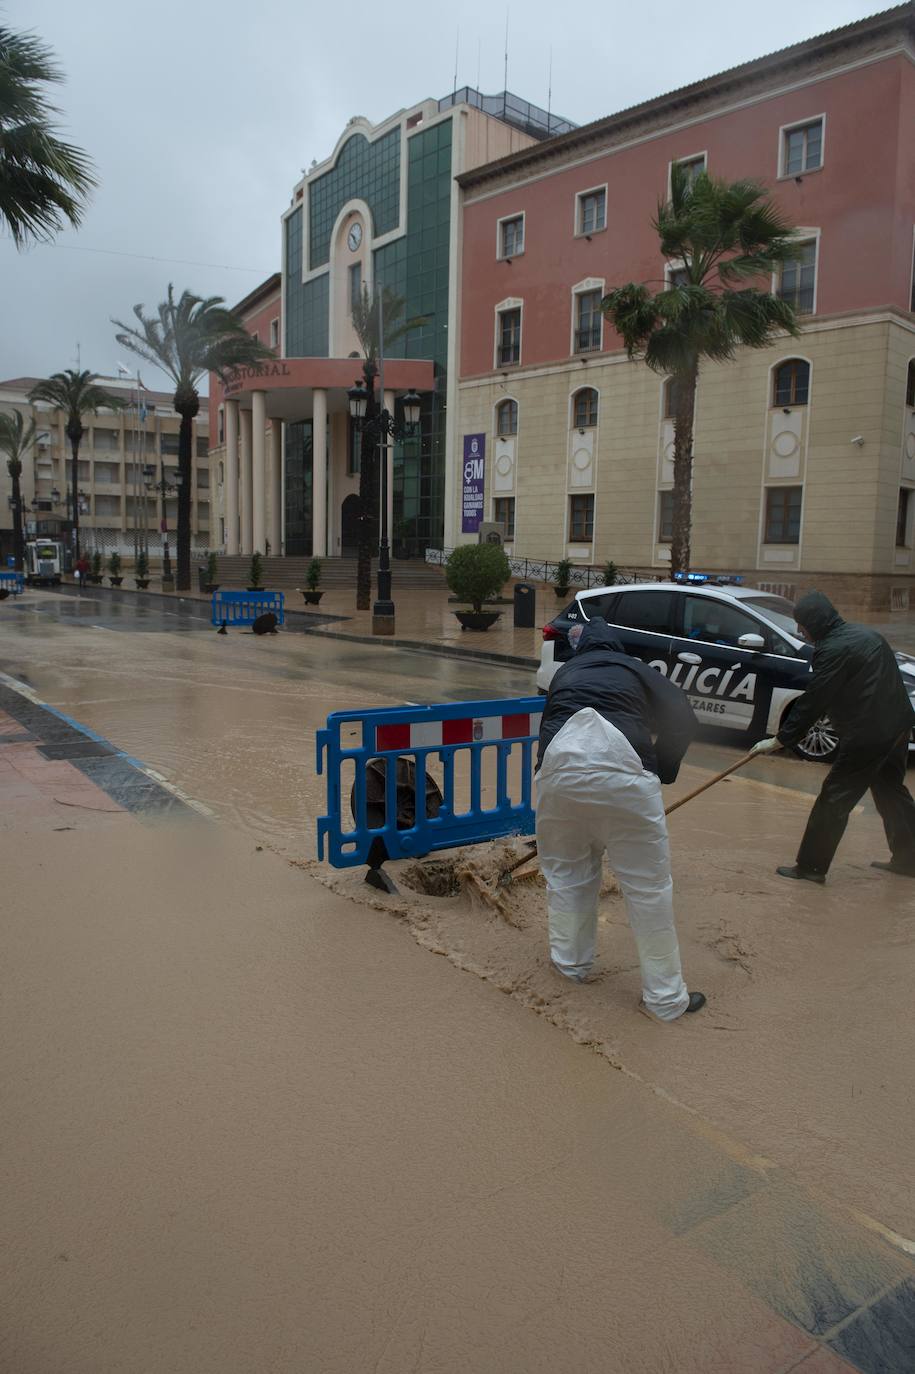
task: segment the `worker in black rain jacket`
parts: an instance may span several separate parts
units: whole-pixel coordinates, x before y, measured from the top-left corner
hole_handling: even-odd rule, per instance
[[[683,980],[674,917],[667,829],[660,782],[673,782],[697,724],[684,692],[638,659],[628,656],[603,619],[595,616],[585,627],[575,626],[568,636],[576,656],[560,667],[552,680],[542,719],[537,765],[537,840],[539,860],[547,886],[550,956],[557,971],[573,982],[585,981],[593,964],[604,851],[619,880],[640,958],[644,1010],[661,1021],[671,1021],[700,1008],[706,1000],[702,992],[689,993]]]
[[[760,741],[753,751],[761,753],[796,744],[822,716],[828,715],[840,739],[839,752],[811,812],[795,864],[776,869],[780,876],[823,884],[852,810],[869,788],[884,826],[891,854],[890,861],[874,861],[872,867],[915,878],[915,802],[905,783],[909,739],[915,720],[915,713],[891,646],[872,628],[845,622],[825,595],[815,591],[804,596],[795,607],[795,620],[815,647],[811,682],[776,737]]]

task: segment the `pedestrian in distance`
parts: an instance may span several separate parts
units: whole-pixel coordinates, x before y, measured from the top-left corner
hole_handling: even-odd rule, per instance
[[[574,626],[568,635],[575,656],[559,668],[551,682],[542,718],[536,769],[538,785],[536,832],[539,861],[547,885],[550,956],[556,971],[574,982],[585,982],[594,960],[602,862],[605,851],[620,884],[640,959],[644,1011],[665,1022],[702,1008],[707,998],[700,992],[689,992],[683,980],[674,916],[668,838],[660,783],[672,783],[698,726],[684,691],[638,659],[628,656],[603,619],[595,616],[584,627]]]
[[[763,753],[795,745],[822,716],[828,715],[840,738],[839,751],[813,806],[795,864],[776,868],[781,877],[823,884],[852,810],[869,789],[884,826],[891,856],[889,861],[874,860],[873,868],[915,878],[915,802],[905,783],[909,739],[915,720],[915,709],[909,697],[892,648],[873,628],[845,622],[825,595],[815,591],[804,596],[795,606],[795,618],[806,639],[814,644],[813,671],[809,686],[776,736],[758,742],[752,753]]]

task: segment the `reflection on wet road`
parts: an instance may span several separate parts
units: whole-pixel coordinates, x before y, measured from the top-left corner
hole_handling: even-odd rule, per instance
[[[330,711],[392,704],[489,699],[534,694],[533,671],[332,639],[290,628],[277,636],[261,638],[239,631],[218,637],[206,621],[174,605],[117,603],[102,595],[73,596],[46,592],[4,605],[0,627],[0,658],[4,671],[28,684],[42,698],[107,737],[226,818],[288,854],[313,853],[313,819],[321,809],[321,780],[315,777],[314,735]],[[788,758],[769,758],[748,765],[740,776],[808,792],[817,790],[823,769]],[[716,772],[727,766],[746,742],[739,734],[720,739],[708,730],[690,751],[689,762]]]

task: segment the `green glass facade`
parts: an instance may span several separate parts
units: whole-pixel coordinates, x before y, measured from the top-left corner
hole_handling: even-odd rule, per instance
[[[424,397],[421,436],[394,447],[394,526],[392,541],[395,555],[421,557],[426,546],[442,542],[444,521],[445,410],[452,163],[452,122],[450,117],[407,139],[407,219],[404,233],[374,253],[375,285],[389,287],[405,300],[404,319],[422,317],[423,322],[387,348],[390,357],[432,358],[435,365],[435,389]],[[371,208],[374,238],[399,227],[401,133],[399,127],[373,144],[356,134],[343,146],[336,166],[309,186],[310,270],[328,263],[331,232],[341,209],[350,199],[362,199]],[[303,209],[300,205],[286,220],[286,356],[293,357],[329,356],[329,271],[302,283]],[[287,425],[286,546],[289,553],[311,553],[311,517],[310,426]]]

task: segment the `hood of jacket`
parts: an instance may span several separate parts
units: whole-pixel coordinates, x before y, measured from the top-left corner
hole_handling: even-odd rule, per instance
[[[589,620],[585,625],[576,650],[576,657],[588,651],[600,649],[625,655],[626,651],[621,642],[614,634],[603,617],[596,616]]]
[[[845,623],[829,599],[823,594],[815,590],[802,597],[795,606],[795,619],[810,635],[815,640],[820,640],[829,632]]]

